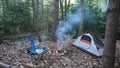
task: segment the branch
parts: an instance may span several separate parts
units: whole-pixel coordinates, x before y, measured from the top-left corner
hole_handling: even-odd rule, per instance
[[[0,67],[5,68],[10,68],[10,65],[0,62]]]

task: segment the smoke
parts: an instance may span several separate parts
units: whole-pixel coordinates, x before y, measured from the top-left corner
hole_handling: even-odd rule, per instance
[[[57,45],[59,50],[63,49],[62,48],[62,45],[60,45],[64,43],[64,41],[72,39],[79,31],[80,27],[79,29],[80,25],[80,20],[81,22],[80,13],[80,5],[77,5],[73,7],[75,8],[73,9],[78,10],[76,12],[72,13],[71,11],[67,12],[66,17],[64,20],[59,21],[58,28],[56,30],[57,44],[59,45]],[[98,22],[99,17],[95,17],[97,16],[95,12],[96,11],[98,11],[96,10],[100,8],[100,10],[101,8],[103,12],[106,11],[107,7],[108,3],[108,0],[104,3],[106,4],[102,4],[103,7],[102,8],[98,7],[97,9],[94,9],[94,6],[90,7],[92,6],[86,5],[85,4],[84,11],[84,30],[87,29],[85,30],[89,30],[89,31],[94,29],[95,31],[96,29],[97,28],[95,24]],[[106,7],[104,7],[105,5]],[[98,14],[100,14],[99,12]]]
[[[56,31],[57,41],[69,40],[73,38],[76,34],[77,33],[79,28],[81,18],[80,20],[80,9],[77,10],[77,11],[73,13],[70,11],[66,14],[66,18],[63,20],[59,21],[59,23],[58,27]]]
[[[79,29],[80,25],[80,20],[81,22],[80,13],[81,15],[80,10],[80,5],[74,7],[76,11],[74,13],[70,11],[68,13],[67,11],[66,18],[64,20],[60,20],[58,26],[58,28],[56,30],[57,44],[57,46],[58,50],[62,50],[65,46],[67,42],[67,40],[70,40],[79,32],[80,28]],[[86,25],[91,27],[86,30],[92,29],[90,28],[94,26],[91,24],[95,24],[93,23],[97,21],[95,21],[95,16],[94,15],[96,14],[94,14],[92,9],[89,8],[89,6],[84,7],[88,9],[85,9],[84,16],[84,26],[86,21],[86,23],[91,25]],[[84,27],[85,29],[85,26]]]

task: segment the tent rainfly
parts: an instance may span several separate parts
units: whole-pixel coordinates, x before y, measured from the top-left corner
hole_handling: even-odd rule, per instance
[[[99,40],[99,38],[91,34],[87,33],[88,34],[84,34],[78,37],[73,44],[73,45],[78,47],[90,53],[99,57],[103,55],[103,50],[104,50],[103,46],[104,48],[102,41]]]

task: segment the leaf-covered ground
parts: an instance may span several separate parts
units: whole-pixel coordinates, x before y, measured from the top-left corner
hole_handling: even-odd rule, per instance
[[[16,41],[15,44],[7,45],[3,45],[5,44],[0,45],[0,62],[2,62],[10,65],[11,67],[12,68],[101,68],[101,58],[98,58],[89,54],[88,53],[83,51],[76,47],[72,46],[73,40],[69,41],[66,41],[68,42],[63,45],[66,47],[64,47],[62,55],[61,54],[57,54],[55,53],[56,47],[56,42],[52,42],[48,41],[41,42],[39,47],[45,47],[45,51],[46,51],[44,55],[43,56],[44,60],[40,60],[35,66],[33,63],[34,61],[30,54],[29,54],[27,50],[30,46],[29,43],[30,42],[26,40],[22,40],[20,41]],[[115,62],[116,68],[120,68],[120,41],[117,41],[116,63]],[[38,55],[35,57],[39,57]],[[38,60],[37,58],[36,60]]]

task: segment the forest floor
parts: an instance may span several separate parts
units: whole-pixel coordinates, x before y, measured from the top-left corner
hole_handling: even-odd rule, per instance
[[[34,61],[30,54],[29,54],[27,50],[30,46],[29,41],[25,39],[24,40],[20,40],[10,44],[11,45],[3,45],[5,44],[0,45],[0,62],[7,64],[11,66],[11,68],[101,68],[101,63],[102,65],[101,59],[103,58],[99,58],[92,55],[86,52],[85,52],[78,48],[73,46],[72,43],[75,41],[73,40],[67,41],[67,43],[63,45],[67,45],[63,50],[63,54],[61,55],[62,54],[57,54],[55,53],[56,47],[56,42],[44,41],[40,43],[40,47],[45,47],[45,51],[46,51],[44,55],[43,56],[44,59],[39,61],[35,66],[33,63]],[[117,41],[117,48],[116,55],[115,68],[120,68],[120,41]],[[38,55],[37,57],[39,57]],[[37,42],[37,39],[36,40]]]

